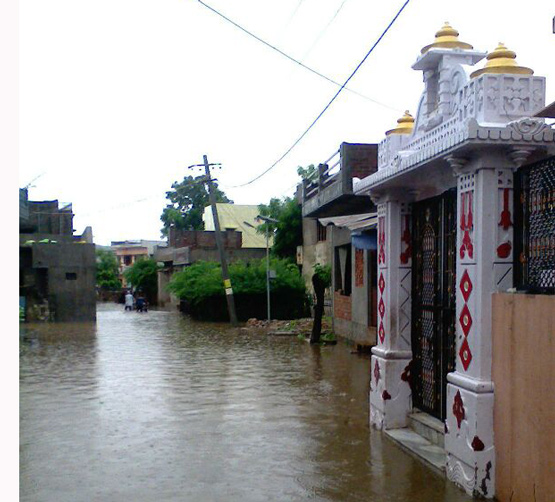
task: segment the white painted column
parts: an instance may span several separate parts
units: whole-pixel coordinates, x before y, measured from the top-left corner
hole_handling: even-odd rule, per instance
[[[457,262],[456,372],[448,374],[445,447],[447,454],[446,470],[448,478],[463,487],[468,494],[484,496],[491,499],[495,493],[495,451],[493,431],[493,410],[494,400],[492,375],[492,292],[512,288],[513,235],[513,175],[511,167],[503,158],[480,159],[466,168],[459,169],[457,211],[458,209]]]
[[[411,267],[410,208],[409,204],[389,199],[378,204],[378,293],[377,344],[372,350],[370,397],[370,423],[378,429],[388,429],[405,427],[412,407],[411,398],[409,364],[412,358],[411,345]]]

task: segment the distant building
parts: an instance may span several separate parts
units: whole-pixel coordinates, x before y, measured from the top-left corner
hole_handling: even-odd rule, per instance
[[[260,213],[257,205],[242,205],[226,203],[217,203],[218,218],[220,223],[221,230],[234,230],[241,233],[242,237],[242,243],[241,248],[266,248],[266,244],[265,235],[257,232],[256,227],[257,223],[256,218]],[[211,206],[207,206],[204,211],[203,218],[206,232],[215,230]],[[270,248],[273,242],[270,238]]]
[[[168,248],[158,248],[154,256],[155,260],[164,264],[158,275],[158,304],[162,306],[169,304],[176,305],[180,302],[167,291],[166,287],[174,273],[197,261],[219,261],[219,254],[217,248],[211,208],[209,205],[205,210],[203,218],[205,225],[205,230],[184,230],[170,227],[168,244]],[[266,254],[266,243],[265,236],[257,232],[255,218],[259,213],[257,205],[241,205],[218,203],[217,205],[224,248],[228,262],[263,258]]]
[[[142,259],[152,258],[154,256],[155,252],[158,247],[166,247],[166,241],[144,240],[127,240],[123,241],[111,241],[111,250],[115,253],[118,264],[119,272],[119,278],[124,288],[128,286],[124,276],[124,271],[130,267],[138,261]]]
[[[73,214],[71,204],[60,204],[57,200],[49,201],[29,201],[27,189],[20,189],[20,234],[19,238],[20,254],[20,304],[25,308],[26,320],[80,321],[94,321],[96,317],[95,274],[95,248],[93,242],[92,230],[89,226],[81,236],[73,236]]]

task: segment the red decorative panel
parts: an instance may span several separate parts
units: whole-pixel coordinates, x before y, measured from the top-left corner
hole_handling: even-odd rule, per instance
[[[460,285],[460,289],[464,298],[465,302],[467,302],[469,298],[473,288],[472,281],[471,283],[470,277],[466,268],[461,278]]]
[[[364,286],[364,250],[360,249],[355,249],[355,287],[360,287]]]
[[[402,235],[401,242],[406,244],[406,248],[401,253],[400,258],[401,264],[407,264],[410,258],[412,253],[411,244],[410,221],[410,215],[405,215],[404,230]]]
[[[382,397],[385,402],[385,400],[389,400],[391,399],[391,395],[389,394],[387,390],[384,390],[382,394]]]
[[[459,355],[465,371],[467,371],[472,359],[472,356],[468,342],[469,341],[465,338],[462,343],[459,351]]]
[[[460,391],[457,391],[454,400],[452,410],[455,417],[457,421],[457,425],[460,430],[462,421],[465,417],[465,411]]]
[[[469,310],[467,304],[465,304],[461,312],[459,319],[461,327],[466,338],[467,335],[468,337],[468,334],[471,328],[472,324],[472,318]]]
[[[375,361],[374,370],[374,376],[376,384],[377,385],[380,379],[381,374],[380,373],[380,368],[377,360]]]
[[[381,294],[383,294],[385,287],[385,281],[383,275],[383,273],[380,273],[380,277],[378,282],[378,286]]]
[[[385,232],[385,217],[380,217],[378,220],[378,264],[385,264],[385,247],[386,243]]]
[[[510,189],[506,187],[503,192],[503,210],[501,211],[500,218],[498,225],[502,227],[505,231],[509,229],[512,225],[512,221],[509,206],[509,199]]]
[[[473,228],[472,196],[473,192],[461,193],[461,216],[460,227],[463,232],[463,236],[460,251],[460,257],[462,260],[467,252],[470,259],[473,258],[473,245],[470,233]]]
[[[384,342],[385,336],[385,330],[383,326],[383,321],[380,321],[380,324],[378,332],[379,337],[380,341],[383,345]]]

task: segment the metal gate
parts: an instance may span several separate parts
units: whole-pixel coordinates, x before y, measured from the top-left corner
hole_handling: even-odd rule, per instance
[[[412,307],[413,395],[413,405],[418,408],[442,420],[445,418],[447,373],[454,370],[455,354],[455,314],[456,230],[456,188],[437,197],[413,204],[413,246]]]

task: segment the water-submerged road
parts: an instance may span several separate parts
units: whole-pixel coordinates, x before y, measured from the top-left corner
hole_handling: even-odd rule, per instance
[[[266,501],[469,501],[467,496],[368,426],[369,357],[352,354],[349,346],[313,347],[295,338],[267,337],[238,334],[221,325],[196,323],[173,312],[125,313],[117,305],[99,305],[97,324],[49,324],[24,326],[20,360],[20,496],[22,501],[58,502],[131,501],[259,502]]]

